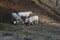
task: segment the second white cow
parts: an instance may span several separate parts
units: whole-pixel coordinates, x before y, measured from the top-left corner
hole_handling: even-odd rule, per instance
[[[29,22],[29,26],[32,22],[32,25],[34,21],[37,25],[38,23],[38,21],[39,17],[37,16],[33,16],[31,17],[30,17],[26,19],[25,18],[25,23],[28,22]]]

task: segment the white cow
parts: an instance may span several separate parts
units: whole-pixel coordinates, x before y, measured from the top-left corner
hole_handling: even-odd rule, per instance
[[[15,24],[21,21],[23,23],[25,22],[21,19],[22,18],[15,13],[12,13],[12,20],[14,24]],[[15,20],[14,21],[14,19],[15,19]]]
[[[29,22],[29,26],[32,22],[32,25],[34,21],[37,25],[38,23],[38,18],[40,17],[36,16],[31,16],[33,17],[30,17],[26,19],[25,18],[25,23],[28,22]]]
[[[32,12],[30,11],[26,11],[28,12],[18,12],[18,14],[20,17],[23,16],[27,18],[31,13],[32,15]]]

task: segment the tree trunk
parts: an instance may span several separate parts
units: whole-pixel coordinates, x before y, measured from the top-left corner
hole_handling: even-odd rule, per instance
[[[56,0],[56,6],[58,6],[58,1],[60,0]]]

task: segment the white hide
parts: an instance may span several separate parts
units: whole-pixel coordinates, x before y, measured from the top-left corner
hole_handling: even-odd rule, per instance
[[[15,23],[22,21],[20,22],[24,23],[20,16],[15,13],[12,13],[12,18],[13,16],[12,20],[14,17],[15,21],[12,23],[17,24]]]
[[[20,20],[20,18],[16,13],[12,13],[12,17],[17,21],[18,20]]]
[[[26,19],[25,18],[25,23],[28,22],[29,22],[29,26],[32,22],[32,25],[34,20],[37,25],[38,23],[38,18],[40,17],[36,16],[31,16],[33,17],[30,17]]]
[[[27,12],[18,12],[18,14],[20,17],[23,16],[27,17],[31,14],[33,13],[29,11]]]

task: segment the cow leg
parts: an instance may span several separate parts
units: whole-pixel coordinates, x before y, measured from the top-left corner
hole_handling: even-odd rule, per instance
[[[38,20],[37,19],[36,24],[38,24]]]
[[[29,25],[30,27],[30,22]]]
[[[38,21],[36,20],[33,22],[36,24],[38,24]]]
[[[16,24],[16,20],[15,22],[13,17],[11,17],[11,20],[13,24]]]
[[[32,21],[32,25],[35,25],[33,23]]]

